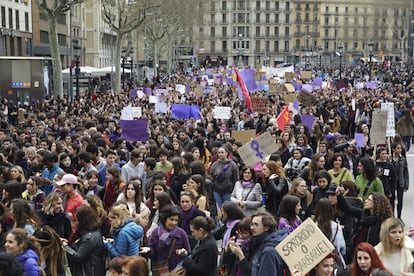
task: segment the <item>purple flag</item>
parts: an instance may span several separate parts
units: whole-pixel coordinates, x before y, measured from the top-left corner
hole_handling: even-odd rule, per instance
[[[295,99],[293,103],[293,108],[299,112],[300,110],[300,108],[297,95],[296,95]]]
[[[126,140],[131,142],[138,141],[146,141],[149,139],[148,128],[148,121],[146,120],[121,120],[119,121],[122,132],[121,137]]]
[[[248,91],[249,92],[253,92],[257,90],[257,85],[254,76],[255,73],[253,69],[245,69],[239,71],[241,77]]]
[[[233,85],[234,82],[233,79],[228,77],[229,78],[226,78],[227,85]]]
[[[262,83],[258,83],[257,86],[257,90],[261,91],[264,90],[264,84]]]
[[[145,89],[144,87],[144,93],[148,95],[152,93],[152,89],[150,87],[146,87]]]
[[[137,97],[137,94],[138,88],[136,88],[131,90],[130,89],[129,96],[132,97]]]
[[[321,86],[322,84],[322,78],[318,77],[316,78],[314,78],[313,81],[313,85],[316,86]]]
[[[313,115],[307,115],[305,114],[301,116],[302,122],[303,124],[307,126],[310,131],[312,130],[313,122],[314,124],[315,116]]]
[[[295,87],[295,91],[301,91],[302,87],[302,84],[296,83],[298,82],[294,82],[291,84]]]

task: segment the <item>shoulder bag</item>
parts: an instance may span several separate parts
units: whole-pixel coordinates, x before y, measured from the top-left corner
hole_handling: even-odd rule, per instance
[[[165,274],[169,273],[169,263],[168,265],[169,258],[170,258],[176,242],[176,238],[174,238],[170,246],[168,255],[166,260],[153,262],[152,269],[152,275],[155,276],[161,276]]]

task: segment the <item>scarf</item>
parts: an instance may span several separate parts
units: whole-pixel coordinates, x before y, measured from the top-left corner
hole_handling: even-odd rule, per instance
[[[234,227],[240,220],[241,219],[237,219],[235,220],[226,222],[226,230],[223,237],[222,244],[222,248],[226,248],[225,247],[230,239],[231,235],[231,232]]]
[[[156,229],[159,239],[159,246],[162,248],[168,247],[169,248],[177,232],[178,227],[176,227],[172,230],[170,231],[166,230],[164,225],[161,223],[157,230]]]
[[[244,188],[245,188],[252,184],[252,182],[250,181],[242,181],[241,183]]]
[[[193,217],[193,215],[196,209],[196,208],[194,205],[187,211],[182,210],[181,213],[182,229],[189,235],[191,235],[190,227],[190,223]]]

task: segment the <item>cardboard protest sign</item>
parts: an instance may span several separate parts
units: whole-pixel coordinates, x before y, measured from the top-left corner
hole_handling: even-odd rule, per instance
[[[302,105],[307,106],[313,106],[317,104],[318,102],[318,101],[314,94],[302,91],[298,95],[298,100]]]
[[[370,140],[371,144],[375,145],[380,144],[385,144],[386,142],[387,121],[388,115],[388,111],[384,111],[378,110],[377,109],[373,111],[372,116],[372,123],[370,133]]]
[[[296,97],[296,93],[289,93],[291,94],[286,94],[284,98],[285,98],[285,102],[288,103],[293,103]]]
[[[318,264],[330,253],[334,250],[334,247],[330,240],[329,240],[312,220],[310,217],[284,239],[280,244],[275,247],[277,251],[288,266],[291,271],[298,269],[301,275],[305,275]]]
[[[269,111],[269,101],[267,97],[258,97],[255,96],[251,97],[252,104],[252,108],[254,112],[258,112],[260,114],[267,114]]]
[[[381,103],[381,111],[386,111],[388,112],[387,119],[387,125],[386,136],[389,137],[394,137],[396,133],[395,132],[395,122],[394,107],[394,103],[390,102],[386,102],[388,103]]]
[[[285,74],[284,78],[286,82],[293,82],[293,81],[296,76],[294,72],[285,72]]]
[[[312,71],[302,71],[301,74],[301,78],[304,79],[310,80],[312,77]]]
[[[276,151],[277,147],[275,140],[271,137],[270,133],[267,132],[262,135],[251,140],[238,149],[240,156],[246,165],[253,167],[256,163],[260,161],[264,161],[266,157]]]
[[[214,118],[217,119],[230,119],[231,115],[231,107],[223,106],[216,106],[213,111],[214,113]]]
[[[295,87],[290,83],[285,83],[284,86],[285,90],[290,93],[294,93],[295,91]]]
[[[252,138],[256,137],[256,130],[254,129],[250,130],[248,130],[232,131],[231,135],[235,140],[240,142],[244,144],[248,142]]]

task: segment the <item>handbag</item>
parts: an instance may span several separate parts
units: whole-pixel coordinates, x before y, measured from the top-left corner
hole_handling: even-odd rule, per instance
[[[161,276],[167,273],[169,273],[169,266],[168,261],[171,255],[174,248],[176,242],[176,238],[174,238],[170,246],[168,255],[166,260],[153,262],[152,269],[152,275],[155,276]]]

